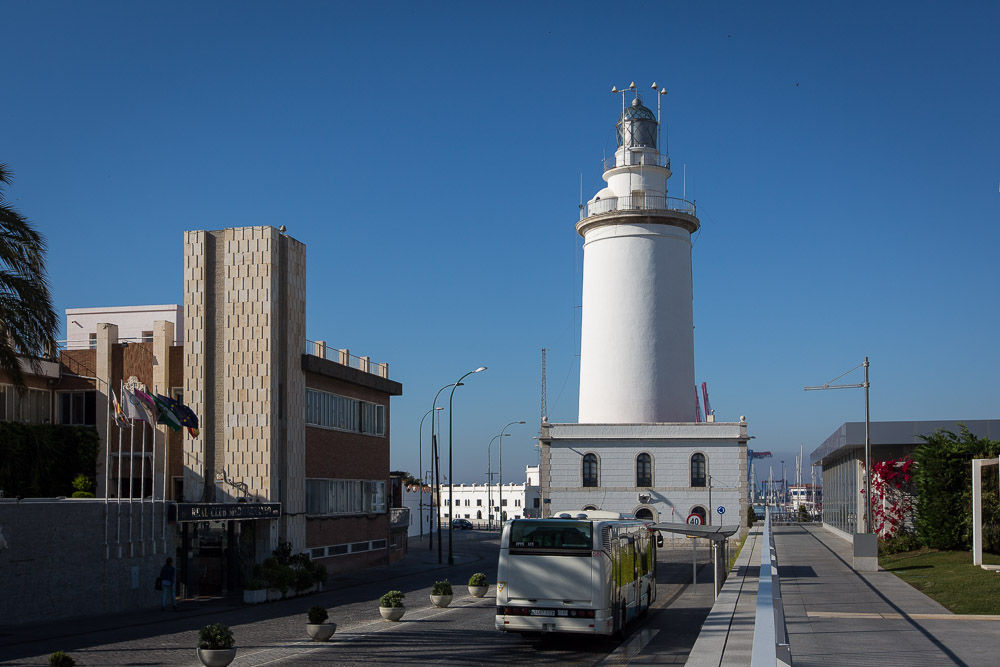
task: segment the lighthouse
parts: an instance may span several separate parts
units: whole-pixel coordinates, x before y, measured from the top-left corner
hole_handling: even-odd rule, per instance
[[[671,176],[669,156],[660,147],[660,101],[665,92],[654,83],[652,89],[657,98],[657,114],[644,105],[634,83],[622,92],[622,109],[616,125],[617,146],[613,159],[606,161],[603,176],[606,185],[582,207],[576,230],[584,238],[580,380],[578,423],[583,424],[633,424],[695,421],[693,307],[691,236],[700,226],[694,203],[668,196],[668,182]]]

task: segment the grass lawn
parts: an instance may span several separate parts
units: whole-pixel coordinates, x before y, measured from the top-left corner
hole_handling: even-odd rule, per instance
[[[972,565],[972,553],[963,551],[942,551],[923,549],[880,557],[879,564],[956,614],[1000,614],[1000,572],[988,571]],[[984,552],[983,559],[986,564],[1000,564],[1000,556]]]

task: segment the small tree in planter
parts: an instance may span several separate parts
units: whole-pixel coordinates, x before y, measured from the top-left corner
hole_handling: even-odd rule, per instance
[[[233,634],[229,627],[220,623],[203,626],[199,632],[197,655],[202,664],[208,667],[227,667],[234,659],[236,654],[235,641]]]
[[[381,596],[380,601],[380,613],[384,619],[391,621],[398,621],[406,611],[403,602],[405,594],[397,590],[392,590]]]
[[[317,605],[309,608],[307,613],[308,619],[307,632],[311,638],[317,641],[327,641],[334,633],[336,629],[336,623],[327,623],[328,615],[327,610],[321,606]]]
[[[447,607],[453,599],[453,591],[452,586],[448,580],[443,580],[434,582],[431,592],[430,597],[432,604],[437,607]]]
[[[474,597],[484,597],[488,591],[489,587],[488,581],[484,573],[478,572],[471,576],[468,582],[468,589],[470,594]]]

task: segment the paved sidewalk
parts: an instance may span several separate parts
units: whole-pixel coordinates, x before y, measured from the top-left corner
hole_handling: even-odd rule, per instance
[[[412,537],[406,558],[391,565],[330,575],[323,592],[302,598],[300,602],[284,601],[262,605],[245,605],[241,596],[220,597],[178,600],[179,611],[161,611],[158,605],[150,609],[125,613],[81,616],[56,622],[12,623],[17,607],[8,600],[3,601],[5,612],[0,619],[0,663],[58,649],[67,651],[92,644],[96,637],[104,637],[106,641],[146,638],[171,631],[180,625],[193,628],[217,619],[221,612],[237,612],[245,622],[275,616],[278,605],[294,604],[298,607],[315,603],[334,591],[339,591],[376,582],[408,582],[418,575],[440,569],[448,570],[446,545],[443,554],[444,566],[438,563],[437,544],[433,551],[428,550],[426,543]],[[479,560],[473,555],[463,550],[454,552],[456,567]]]
[[[775,526],[774,533],[785,615],[793,663],[797,667],[820,665],[867,665],[885,667],[896,665],[997,665],[1000,651],[1000,624],[995,617],[955,615],[889,572],[859,573],[852,570],[852,544],[825,530],[821,525]],[[759,523],[750,534],[744,549],[703,627],[687,664],[694,666],[750,665],[762,534]]]
[[[983,617],[955,615],[890,572],[858,573],[852,570],[852,545],[817,525],[776,527],[774,531],[786,620],[793,661],[796,666],[825,665],[968,665],[972,666],[997,664],[1000,651],[1000,623]]]

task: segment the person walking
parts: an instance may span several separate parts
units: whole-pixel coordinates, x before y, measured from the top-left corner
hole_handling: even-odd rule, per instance
[[[166,611],[166,606],[168,595],[174,610],[177,609],[174,587],[176,576],[176,570],[173,564],[172,558],[168,557],[164,565],[161,569],[159,577],[161,581],[162,592],[161,601],[161,609]]]

